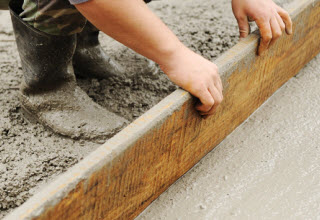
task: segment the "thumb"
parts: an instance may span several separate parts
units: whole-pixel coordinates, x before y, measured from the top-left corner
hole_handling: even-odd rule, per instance
[[[240,38],[246,38],[250,33],[250,26],[248,20],[249,19],[245,16],[239,16],[241,17],[237,18],[238,26],[239,26]]]

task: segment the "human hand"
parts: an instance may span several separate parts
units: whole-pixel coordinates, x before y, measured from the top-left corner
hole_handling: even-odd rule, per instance
[[[271,0],[232,0],[232,6],[233,12],[238,22],[240,34],[240,38],[245,38],[250,34],[250,30],[249,21],[255,21],[260,30],[261,36],[262,37],[258,51],[259,56],[268,49],[282,34],[284,29],[288,35],[292,35],[292,22],[290,17],[288,13],[283,9],[277,5]]]
[[[199,99],[201,103],[196,104],[196,108],[202,116],[208,115],[212,115],[223,99],[223,95],[222,93],[223,89],[221,80],[219,75],[217,66],[213,63],[209,61],[185,47],[183,47],[175,52],[166,63],[160,65],[161,68],[175,84],[186,90]]]
[[[94,25],[105,33],[137,52],[159,64],[162,69],[174,83],[181,87],[200,99],[201,103],[197,104],[196,108],[203,115],[208,115],[213,114],[216,108],[221,102],[223,98],[222,91],[222,84],[218,72],[217,66],[211,62],[193,52],[182,44],[175,34],[140,0],[133,0],[111,1],[98,0],[94,1],[90,1],[76,5],[77,9]]]

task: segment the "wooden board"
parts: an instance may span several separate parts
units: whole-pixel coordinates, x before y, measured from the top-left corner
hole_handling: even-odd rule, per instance
[[[224,102],[213,117],[203,120],[194,110],[194,99],[187,93],[179,89],[169,96],[118,134],[60,177],[13,212],[7,219],[55,219],[59,220],[86,219],[133,219],[174,182],[191,168],[248,117],[269,97],[280,87],[293,76],[320,51],[320,0],[296,0],[288,9],[294,21],[294,36],[283,36],[271,49],[268,53],[260,57],[255,56],[259,35],[253,34],[230,50],[216,61],[220,69],[225,87]]]

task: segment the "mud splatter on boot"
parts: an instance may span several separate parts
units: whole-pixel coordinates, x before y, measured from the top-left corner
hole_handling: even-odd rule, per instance
[[[21,11],[21,7],[12,1],[10,5],[11,15],[19,53],[20,55],[24,77],[21,87],[21,95],[20,95],[22,106],[30,115],[46,126],[50,128],[57,133],[74,138],[78,138],[103,141],[117,132],[128,122],[125,119],[113,113],[108,111],[92,101],[85,92],[77,86],[72,65],[72,59],[76,45],[76,36],[59,36],[49,35],[33,28],[20,19],[18,15]]]
[[[77,34],[77,45],[75,53],[73,59],[73,64],[75,69],[75,73],[83,77],[107,79],[111,76],[122,76],[125,70],[116,62],[107,55],[101,46],[98,38],[99,34],[99,30],[88,21],[84,29],[81,33]]]

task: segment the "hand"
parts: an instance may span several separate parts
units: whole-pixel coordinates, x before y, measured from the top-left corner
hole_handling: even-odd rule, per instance
[[[160,64],[161,68],[175,84],[186,90],[199,99],[201,103],[196,104],[196,108],[200,113],[202,115],[212,115],[223,99],[222,89],[222,83],[219,75],[217,66],[213,63],[209,61],[185,47],[183,47],[175,52],[165,64]]]
[[[240,38],[245,38],[250,32],[250,27],[248,21],[255,21],[260,30],[262,38],[260,42],[258,53],[260,55],[265,51],[281,36],[284,29],[288,35],[292,35],[292,23],[291,19],[289,15],[285,10],[278,6],[271,0],[232,0],[232,6],[233,12],[238,22],[240,34]]]
[[[197,104],[196,109],[200,111],[202,115],[208,115],[213,114],[216,108],[221,102],[223,98],[222,91],[222,84],[218,72],[217,66],[211,62],[193,52],[184,46],[177,37],[141,0],[131,0],[113,1],[97,0],[95,1],[90,1],[76,5],[77,9],[94,25],[105,33],[144,56],[159,64],[162,69],[174,83],[181,87],[200,99],[201,103]]]

